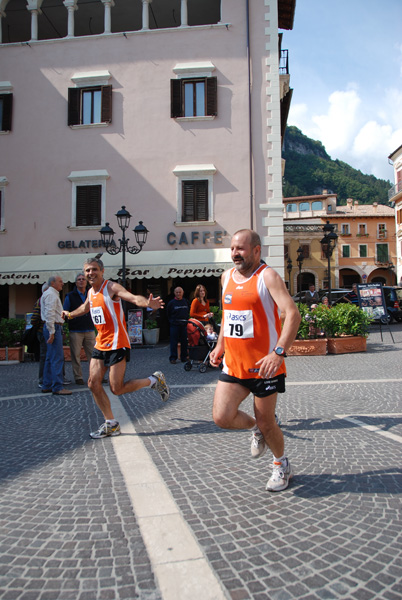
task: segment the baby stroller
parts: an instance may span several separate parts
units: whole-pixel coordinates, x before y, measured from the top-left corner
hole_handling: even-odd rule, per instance
[[[183,364],[186,371],[190,371],[194,364],[198,364],[198,369],[200,373],[205,373],[208,366],[212,367],[209,360],[210,353],[215,348],[217,340],[211,340],[207,339],[207,334],[203,324],[196,319],[190,318],[187,324],[187,334],[188,344],[189,360]]]

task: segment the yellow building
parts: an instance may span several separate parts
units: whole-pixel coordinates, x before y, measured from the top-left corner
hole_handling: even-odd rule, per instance
[[[337,245],[330,260],[331,282],[332,289],[339,287],[351,288],[352,283],[382,282],[387,285],[393,285],[397,282],[394,267],[396,260],[395,214],[393,208],[375,203],[371,205],[359,205],[358,201],[348,200],[346,206],[336,206],[336,195],[325,192],[319,195],[289,198],[284,198],[284,223],[285,267],[288,260],[287,277],[288,290],[293,295],[302,290],[306,290],[312,282],[318,290],[328,288],[328,261],[322,250],[321,243],[324,234],[323,227],[327,222],[333,225],[338,236]],[[301,255],[302,263],[297,261]]]

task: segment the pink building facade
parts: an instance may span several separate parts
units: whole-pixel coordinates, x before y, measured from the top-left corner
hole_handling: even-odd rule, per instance
[[[87,257],[102,252],[107,277],[121,277],[121,255],[110,256],[102,246],[99,230],[107,221],[120,237],[115,214],[124,205],[132,216],[128,238],[134,243],[133,229],[141,219],[149,231],[147,242],[140,255],[127,254],[126,278],[132,290],[143,294],[149,286],[166,296],[177,282],[192,290],[201,278],[211,290],[210,295],[218,297],[220,275],[230,264],[230,238],[236,230],[251,226],[262,236],[264,260],[283,274],[282,140],[291,93],[287,69],[281,66],[280,28],[292,29],[295,2],[290,0],[210,0],[200,3],[189,0],[135,0],[129,4],[101,1],[82,6],[71,0],[47,4],[45,0],[1,0],[2,42],[0,46],[1,167],[0,176],[0,297],[3,316],[20,316],[30,311],[44,281],[52,274],[61,274],[65,283],[72,282]]]

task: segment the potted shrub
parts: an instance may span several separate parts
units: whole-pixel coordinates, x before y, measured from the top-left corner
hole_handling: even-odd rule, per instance
[[[365,351],[367,346],[367,338],[369,331],[369,326],[373,319],[364,311],[358,306],[351,304],[339,304],[330,309],[326,325],[326,329],[328,340],[328,352],[336,354],[341,353]]]
[[[296,339],[287,352],[289,356],[304,355],[323,355],[327,354],[327,341],[325,335],[325,320],[328,309],[322,305],[318,305],[316,309],[310,310],[304,303],[298,303],[297,305],[302,318],[298,330]]]
[[[297,304],[302,317],[296,340],[288,351],[288,355],[303,355],[307,354],[316,355],[331,353],[344,353],[366,351],[366,340],[369,330],[369,326],[372,320],[370,316],[356,305],[348,304],[339,304],[329,308],[320,303],[315,309],[309,310],[305,304]]]
[[[210,307],[210,312],[214,313],[213,314],[213,318],[216,324],[218,325],[221,323],[222,317],[222,310],[218,307],[220,306],[213,305],[211,306]]]
[[[0,320],[0,360],[15,360],[24,361],[24,347],[22,343],[22,338],[26,324],[24,319],[6,319],[4,318]]]
[[[151,316],[144,321],[143,329],[143,333],[144,343],[147,345],[154,345],[158,343],[160,330],[158,326],[157,320]]]

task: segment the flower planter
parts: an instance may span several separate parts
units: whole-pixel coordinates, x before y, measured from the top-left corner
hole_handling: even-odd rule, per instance
[[[367,350],[367,341],[366,337],[360,336],[344,336],[336,338],[328,338],[328,354],[338,354],[359,352],[363,352]]]
[[[64,356],[65,361],[70,362],[71,360],[71,353],[70,346],[63,346],[63,350]],[[87,358],[85,352],[83,348],[81,348],[80,356],[80,360],[83,361],[87,361]]]
[[[7,360],[10,361],[18,361],[23,362],[24,360],[24,350],[25,350],[23,346],[19,347],[9,347],[8,350],[8,356]],[[4,348],[0,348],[0,361],[5,361],[6,359],[6,348],[2,347]]]
[[[327,354],[327,338],[318,338],[316,339],[311,339],[295,340],[292,345],[287,352],[288,356],[295,356],[310,355],[314,356],[325,355]]]
[[[153,329],[143,329],[143,333],[144,343],[147,345],[155,345],[158,343],[159,339],[159,334],[160,330],[159,328],[155,328]]]

